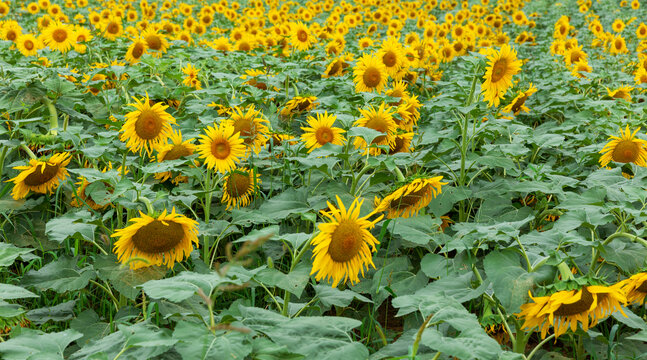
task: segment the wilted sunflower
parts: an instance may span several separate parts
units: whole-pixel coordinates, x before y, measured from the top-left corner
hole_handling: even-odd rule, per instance
[[[300,22],[292,25],[290,43],[291,41],[292,46],[299,50],[308,50],[316,40],[314,35],[310,33],[306,25]]]
[[[390,147],[394,142],[397,126],[393,118],[393,112],[392,107],[385,108],[385,103],[383,102],[377,110],[372,106],[368,109],[359,109],[362,116],[354,124],[354,126],[371,128],[384,134],[376,137],[372,140],[371,144],[380,145],[387,145]],[[359,136],[355,138],[353,145],[357,148],[365,149],[364,154],[369,153],[372,155],[377,155],[382,151],[376,147],[370,147],[363,138]]]
[[[484,100],[488,101],[489,106],[498,106],[507,89],[512,85],[512,77],[521,70],[522,62],[516,58],[516,51],[506,44],[504,44],[499,51],[491,50],[487,58],[488,64],[484,77],[485,81],[482,85],[482,91],[484,94]]]
[[[44,42],[51,50],[55,50],[64,53],[70,50],[75,43],[74,31],[72,26],[57,21],[50,24],[47,28],[43,30],[42,35]]]
[[[523,329],[538,329],[541,333],[541,337],[544,339],[550,327],[554,328],[556,338],[567,332],[569,328],[573,331],[577,331],[578,323],[582,325],[583,331],[588,331],[590,326],[594,326],[601,320],[618,310],[624,315],[620,304],[626,303],[626,298],[619,286],[584,286],[578,290],[559,291],[549,296],[535,297],[530,296],[533,302],[522,305],[521,311],[517,316],[524,319]]]
[[[133,40],[133,41],[128,48],[126,54],[124,58],[132,64],[139,62],[142,56],[147,53],[148,46],[146,41],[140,38],[138,38]]]
[[[259,190],[261,181],[258,174],[253,169],[249,170],[246,168],[239,168],[230,171],[224,178],[222,203],[227,203],[226,210],[233,208],[245,207],[250,203],[251,199],[254,195]]]
[[[634,304],[643,305],[645,302],[645,298],[647,295],[647,273],[642,272],[637,274],[633,275],[629,278],[622,281],[618,284],[623,290],[626,295],[627,303],[630,304]]]
[[[606,144],[600,152],[602,155],[599,160],[602,167],[606,167],[609,162],[613,161],[621,163],[633,163],[642,167],[647,167],[647,141],[635,137],[636,133],[641,129],[637,128],[633,133],[631,133],[627,124],[625,131],[620,128],[621,137],[612,136],[608,137],[610,141]]]
[[[183,141],[181,130],[176,131],[178,132],[173,131],[170,137],[171,143],[158,147],[157,161],[160,163],[167,160],[176,160],[193,154],[195,150],[196,146],[192,143],[194,139],[193,138]],[[156,173],[154,177],[162,182],[166,181],[173,177],[172,171],[167,171],[160,173]],[[173,183],[178,183],[186,177],[179,176],[173,179]]]
[[[246,109],[243,109],[236,107],[231,111],[230,118],[224,122],[229,126],[233,127],[235,133],[239,134],[248,150],[253,150],[257,155],[268,140],[269,129],[265,124],[269,122],[261,116],[263,115],[252,105]]]
[[[43,194],[52,193],[68,175],[66,167],[69,163],[71,159],[69,153],[57,153],[46,160],[30,159],[29,165],[13,167],[14,169],[22,171],[15,177],[8,180],[14,183],[14,187],[11,194],[14,200],[18,200],[26,197],[30,191]]]
[[[448,183],[442,181],[442,176],[439,177],[415,179],[410,183],[399,188],[379,202],[375,209],[375,212],[387,212],[387,218],[395,218],[399,217],[406,218],[416,215],[421,209],[425,207],[437,196],[441,193],[441,186]]]
[[[373,91],[380,93],[386,85],[388,80],[388,75],[386,67],[378,57],[369,54],[365,54],[358,60],[354,69],[354,79],[356,92],[369,92]]]
[[[516,116],[522,111],[528,114],[529,110],[525,105],[525,103],[529,96],[535,93],[537,90],[531,82],[528,89],[528,90],[520,92],[512,101],[512,102],[503,109],[503,112],[512,113]]]
[[[371,252],[375,252],[378,241],[369,231],[383,216],[381,215],[374,220],[368,220],[375,213],[359,218],[362,201],[355,199],[347,210],[340,198],[336,196],[339,209],[328,201],[329,212],[321,210],[321,214],[329,221],[318,225],[319,232],[311,242],[314,247],[313,252],[313,264],[311,274],[317,273],[316,280],[332,279],[332,287],[336,287],[341,281],[343,285],[348,279],[353,284],[359,282],[359,271],[364,277],[364,269],[370,265],[374,267]]]
[[[333,127],[333,125],[336,120],[336,116],[325,113],[323,114],[317,112],[316,117],[309,116],[307,119],[309,127],[300,128],[306,132],[300,137],[310,152],[328,143],[331,143],[337,145],[344,145],[345,139],[342,134],[346,131],[340,128]]]
[[[190,254],[193,249],[193,244],[198,245],[198,222],[175,212],[174,207],[169,215],[165,209],[157,218],[152,217],[140,212],[140,216],[129,220],[133,223],[125,228],[116,230],[111,236],[120,238],[114,243],[114,251],[121,263],[129,263],[131,269],[136,269],[152,265],[172,267],[176,261],[180,262]]]
[[[627,102],[631,102],[632,100],[631,95],[631,91],[635,88],[628,86],[623,86],[613,90],[606,88],[609,97],[616,99],[623,99],[627,101]]]
[[[284,108],[281,110],[280,115],[285,117],[289,117],[313,110],[319,104],[316,96],[308,96],[304,97],[300,96],[296,96],[285,104]]]
[[[218,127],[214,126],[209,126],[205,129],[206,135],[201,135],[200,143],[197,148],[201,158],[205,159],[205,163],[208,168],[223,173],[235,168],[237,164],[245,154],[245,145],[238,132],[235,132],[233,126],[226,125],[223,121]]]
[[[120,131],[120,141],[126,141],[126,145],[133,153],[140,153],[143,149],[150,155],[154,149],[161,145],[165,145],[172,132],[171,124],[176,124],[176,119],[164,110],[168,107],[159,102],[150,107],[150,101],[147,94],[146,98],[139,99],[132,97],[136,102],[128,105],[135,107],[134,111],[130,112],[125,116],[126,120]]]

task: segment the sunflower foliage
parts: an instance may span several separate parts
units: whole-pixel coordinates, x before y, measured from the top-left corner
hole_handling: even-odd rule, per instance
[[[647,350],[647,233],[646,165],[647,13],[642,0],[545,0],[315,1],[41,0],[30,2],[0,1],[0,336],[0,359],[615,359],[640,358]]]

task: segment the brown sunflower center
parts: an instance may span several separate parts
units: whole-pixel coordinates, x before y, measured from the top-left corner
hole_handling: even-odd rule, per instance
[[[67,31],[64,29],[57,29],[53,31],[52,36],[52,37],[56,42],[61,43],[65,41],[67,39],[68,35]]]
[[[495,62],[493,66],[491,80],[493,82],[497,82],[503,78],[506,72],[508,67],[507,62],[505,59],[500,59]]]
[[[451,57],[452,53],[453,53],[452,48],[445,47],[442,51],[445,58],[447,58]]]
[[[191,155],[191,151],[181,144],[177,145],[175,145],[172,149],[167,152],[163,158],[163,160],[175,160],[185,156]]]
[[[23,45],[27,50],[33,50],[34,48],[34,43],[30,40],[25,40],[25,41]]]
[[[429,189],[429,185],[425,185],[425,186],[418,190],[410,193],[404,196],[392,200],[389,205],[391,209],[399,210],[414,206],[423,198],[425,194]]]
[[[236,172],[232,172],[228,178],[227,183],[227,191],[230,197],[239,197],[244,195],[249,189],[251,184],[250,177],[246,174]]]
[[[376,116],[371,118],[367,121],[365,126],[383,133],[387,133],[388,125],[387,120],[380,116]],[[386,140],[386,136],[378,136],[371,142],[374,144],[381,144]]]
[[[635,290],[643,293],[647,293],[647,281],[643,281],[639,287],[635,288]]]
[[[251,50],[251,46],[248,42],[244,41],[243,41],[239,44],[238,48],[243,51],[247,51]]]
[[[391,67],[395,66],[397,62],[397,58],[396,54],[392,51],[387,51],[383,56],[382,60],[385,65],[386,66],[390,68]]]
[[[301,29],[297,31],[297,36],[298,40],[302,42],[306,42],[308,39],[308,35],[306,31],[302,29]]]
[[[55,177],[59,169],[59,165],[53,165],[48,163],[46,164],[37,166],[36,170],[30,174],[25,178],[24,183],[29,186],[38,186],[46,183]]]
[[[331,67],[327,75],[330,76],[331,76],[336,74],[342,70],[342,66],[339,61],[336,61]]]
[[[147,140],[152,139],[158,136],[162,130],[163,122],[161,118],[154,111],[150,110],[142,110],[135,124],[135,130],[138,136],[143,139]]]
[[[638,157],[640,150],[639,144],[630,140],[621,140],[615,147],[612,154],[612,159],[616,162],[627,163],[636,161]]]
[[[300,101],[297,106],[296,109],[301,112],[304,111],[309,108],[312,103],[310,99],[304,99]]]
[[[362,230],[355,220],[342,220],[331,235],[331,241],[329,245],[328,252],[333,261],[343,263],[348,261],[355,257],[360,252],[363,241],[363,237]]]
[[[106,30],[108,33],[113,34],[118,34],[119,32],[120,27],[118,26],[120,25],[115,22],[110,22],[107,27]]]
[[[132,52],[132,56],[136,59],[140,58],[143,54],[144,50],[144,48],[143,44],[139,43],[136,43],[133,48]]]
[[[594,301],[593,297],[586,287],[583,287],[580,300],[570,304],[562,304],[556,311],[555,309],[554,315],[559,316],[571,316],[583,313],[588,312],[590,308]]]
[[[231,151],[230,146],[227,140],[225,139],[219,139],[221,140],[216,140],[212,142],[211,149],[212,155],[218,159],[223,159],[227,158],[230,154]]]
[[[9,30],[6,35],[6,39],[14,42],[17,37],[17,33],[15,31],[11,30]]]
[[[315,134],[316,139],[319,144],[323,145],[332,141],[334,137],[334,135],[331,129],[327,127],[321,127],[319,128],[318,128]]]
[[[145,38],[145,39],[149,48],[153,50],[160,50],[162,45],[162,42],[159,36],[155,35],[150,35]]]
[[[622,90],[618,90],[612,97],[618,99],[627,99],[629,98],[628,93]]]
[[[247,145],[253,142],[255,133],[253,126],[252,120],[244,117],[235,121],[233,125],[234,127],[234,133],[239,132],[240,136],[244,137],[244,141]]]
[[[620,39],[616,39],[614,43],[615,47],[619,50],[623,48],[623,44],[621,40]]]
[[[155,220],[141,228],[132,236],[132,241],[136,249],[145,253],[162,253],[170,251],[174,248],[181,242],[185,235],[182,225],[172,221],[165,220],[166,225],[159,220]]]
[[[520,98],[513,104],[512,109],[515,114],[519,112],[522,107],[527,99],[527,96],[523,96]]]
[[[382,79],[382,75],[378,69],[374,67],[370,67],[365,70],[365,71],[363,75],[363,81],[365,85],[366,86],[370,88],[374,88],[378,86],[380,83]]]

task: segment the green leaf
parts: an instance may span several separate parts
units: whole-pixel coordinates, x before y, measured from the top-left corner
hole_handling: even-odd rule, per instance
[[[364,302],[368,303],[372,303],[371,300],[353,291],[347,289],[345,290],[339,290],[338,288],[334,288],[329,285],[321,284],[317,284],[313,286],[316,292],[319,299],[324,306],[328,307],[332,306],[345,307],[349,306],[354,299]]]
[[[7,284],[0,284],[0,300],[16,299],[25,298],[30,298],[39,297],[39,296],[21,287],[13,285]]]
[[[134,270],[120,264],[114,254],[102,255],[101,254],[96,256],[94,263],[94,267],[97,272],[100,279],[107,281],[119,292],[130,299],[134,301],[141,291],[137,286],[151,280],[157,280],[163,278],[168,269],[157,266],[151,266]]]
[[[221,276],[215,271],[208,274],[202,274],[186,271],[173,277],[165,279],[148,281],[140,286],[146,293],[149,296],[156,299],[166,299],[173,302],[179,302],[187,299],[196,294],[199,288],[208,296],[211,295],[218,285],[229,284],[242,285],[241,279],[236,280]]]
[[[16,337],[0,343],[0,354],[2,354],[2,359],[7,360],[35,360],[66,359],[63,355],[64,350],[69,344],[82,336],[80,333],[74,330],[69,329],[64,331],[56,333],[43,333],[39,331],[26,331]]]
[[[209,331],[204,324],[181,321],[176,325],[172,337],[176,340],[175,349],[185,360],[202,359],[244,359],[252,352],[251,338],[249,335],[236,331],[220,331],[215,334]]]
[[[488,278],[492,283],[495,294],[508,313],[515,313],[520,311],[520,306],[528,300],[528,290],[532,289],[534,285],[534,279],[537,274],[529,273],[521,267],[519,254],[510,249],[501,251],[494,251],[487,255],[484,260],[484,266],[485,272]]]
[[[53,290],[59,293],[70,291],[80,290],[88,285],[89,281],[95,278],[96,274],[90,265],[81,269],[76,265],[77,259],[68,257],[62,257],[36,270],[31,270],[23,276],[22,284],[26,286],[31,286],[41,290]]]
[[[400,236],[403,240],[414,243],[418,245],[426,245],[433,241],[432,236],[440,232],[439,227],[441,222],[438,218],[433,218],[429,215],[421,215],[413,217],[395,219],[393,227],[389,229],[393,234]]]
[[[72,300],[50,307],[40,308],[27,312],[27,316],[34,324],[39,325],[43,324],[51,320],[57,322],[70,320],[74,315],[73,310],[77,300]]]
[[[5,243],[0,243],[0,267],[4,267],[12,265],[16,258],[20,257],[27,254],[31,253],[34,249],[19,248],[11,244]]]
[[[290,273],[286,274],[274,268],[266,268],[259,272],[254,277],[255,280],[267,286],[280,288],[293,294],[299,298],[309,281],[310,266],[303,262],[300,262]]]
[[[77,221],[82,221],[91,218],[91,214],[86,210],[74,213],[70,212],[60,217],[51,219],[47,222],[45,231],[48,237],[53,241],[62,242],[68,238],[78,233],[87,240],[94,241],[94,232],[97,226],[95,225]]]

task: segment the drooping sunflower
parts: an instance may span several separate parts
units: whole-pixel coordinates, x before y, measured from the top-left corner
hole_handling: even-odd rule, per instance
[[[224,121],[226,125],[233,127],[235,133],[239,134],[248,150],[253,150],[257,155],[268,140],[269,128],[265,125],[269,123],[256,108],[252,105],[245,109],[242,109],[238,107],[234,107],[231,112],[229,120]]]
[[[235,131],[234,127],[223,123],[218,126],[208,126],[205,130],[205,134],[200,136],[201,138],[200,143],[197,147],[200,157],[204,159],[207,167],[221,173],[224,173],[236,167],[236,163],[239,163],[244,155],[246,150],[244,142],[240,137],[240,133]]]
[[[336,120],[336,116],[326,112],[323,114],[317,112],[316,117],[309,116],[307,119],[309,127],[300,128],[306,132],[300,137],[310,152],[328,143],[331,143],[337,145],[343,145],[346,140],[342,134],[346,131],[345,130],[332,126]]]
[[[394,142],[391,146],[387,154],[404,153],[409,153],[413,150],[411,144],[413,139],[414,133],[412,132],[406,132],[404,133],[396,134]]]
[[[643,305],[645,302],[645,298],[647,295],[647,273],[642,272],[637,274],[631,276],[631,277],[620,282],[619,285],[624,291],[626,295],[626,299],[628,304],[634,304]]]
[[[418,95],[415,95],[406,97],[402,103],[397,107],[397,112],[400,116],[401,120],[395,120],[397,125],[402,129],[409,132],[413,130],[417,123],[420,118],[420,114],[419,110],[422,106],[418,99]]]
[[[368,54],[364,54],[357,62],[353,72],[354,72],[355,92],[369,92],[373,91],[380,93],[386,85],[388,80],[388,75],[386,67],[378,57]]]
[[[133,41],[128,48],[125,57],[126,60],[132,64],[139,62],[142,56],[147,53],[148,46],[146,41],[140,38],[138,38],[133,40]]]
[[[314,247],[313,252],[313,263],[311,275],[316,273],[316,281],[332,279],[332,287],[336,287],[340,282],[344,284],[347,280],[354,284],[359,282],[358,272],[364,276],[364,270],[370,266],[374,266],[371,253],[376,251],[375,245],[380,242],[368,231],[373,228],[378,221],[382,219],[382,215],[373,220],[368,219],[375,213],[371,213],[364,217],[359,217],[362,201],[355,199],[347,209],[337,195],[337,203],[339,208],[328,202],[329,211],[321,211],[321,213],[328,221],[318,225],[319,232],[311,242]]]
[[[183,141],[182,134],[180,130],[172,132],[170,137],[171,143],[157,147],[157,162],[162,162],[168,160],[176,160],[193,154],[195,150],[196,146],[192,143],[194,139],[193,138]],[[184,175],[173,178],[173,174],[170,170],[162,173],[156,173],[154,177],[162,182],[164,182],[172,178],[173,183],[177,184],[185,179]]]
[[[22,55],[26,57],[29,56],[36,56],[37,52],[40,47],[40,42],[34,35],[30,34],[21,34],[16,40],[16,46]]]
[[[167,143],[169,137],[172,133],[172,129],[171,124],[176,124],[175,118],[164,110],[169,107],[159,102],[150,107],[150,101],[148,95],[141,99],[133,98],[136,102],[127,105],[135,107],[135,110],[125,115],[126,120],[120,131],[120,140],[126,142],[126,146],[134,153],[140,153],[145,149],[149,156],[154,149]]]
[[[299,23],[292,24],[291,31],[291,36],[290,41],[293,47],[301,51],[309,49],[316,40],[315,35],[310,32],[306,25],[301,22],[297,22]]]
[[[319,104],[316,96],[296,96],[288,101],[280,112],[280,115],[284,117],[291,117],[295,115],[310,111],[316,108]]]
[[[397,125],[393,118],[393,111],[392,107],[385,108],[385,103],[383,102],[377,110],[372,106],[368,109],[359,109],[362,116],[354,124],[354,126],[371,128],[385,134],[375,137],[371,144],[392,146],[397,129]],[[356,137],[353,144],[356,148],[360,148],[364,149],[364,154],[368,153],[372,155],[378,155],[381,151],[381,149],[376,147],[370,147],[362,137]]]
[[[58,21],[55,21],[50,24],[42,33],[44,43],[52,50],[61,51],[59,52],[65,53],[71,49],[75,43],[75,39],[73,27],[70,25],[64,24]]]
[[[522,91],[513,99],[511,103],[506,106],[503,110],[503,112],[512,113],[516,116],[522,111],[528,114],[529,110],[525,103],[529,96],[537,92],[537,88],[530,82],[529,87],[526,91]]]
[[[258,174],[253,169],[241,168],[230,170],[223,180],[223,197],[221,202],[226,204],[226,210],[233,208],[245,207],[249,204],[255,193],[259,191],[261,181]]]
[[[634,88],[629,86],[623,86],[613,90],[606,88],[609,97],[616,99],[623,99],[627,101],[627,102],[631,102],[632,100],[631,95],[631,91],[635,89]]]
[[[489,106],[498,106],[507,89],[512,85],[512,77],[521,70],[522,62],[516,58],[516,51],[506,44],[502,46],[500,51],[492,50],[487,58],[488,62],[488,66],[484,78],[485,80],[482,85],[482,93],[484,93],[484,100],[488,101]]]
[[[609,162],[613,161],[621,163],[633,163],[642,167],[647,167],[647,141],[635,137],[636,133],[641,129],[637,128],[633,133],[630,132],[628,124],[625,130],[620,129],[621,137],[611,136],[609,137],[609,141],[600,152],[602,155],[599,160],[602,167],[606,167]]]
[[[170,214],[165,210],[156,218],[150,216],[140,212],[140,217],[130,219],[131,225],[115,231],[111,236],[120,238],[114,243],[114,251],[121,263],[128,263],[131,269],[136,269],[153,265],[172,267],[176,261],[180,262],[190,254],[193,249],[193,245],[198,246],[198,222],[175,212],[175,207]]]
[[[30,191],[43,194],[53,193],[63,180],[67,179],[68,173],[66,167],[69,163],[71,159],[69,153],[57,153],[47,159],[30,159],[29,164],[25,166],[18,166],[13,168],[21,172],[14,178],[6,180],[14,183],[14,187],[11,193],[14,200],[18,200],[26,197]]]
[[[441,187],[447,183],[442,181],[442,176],[416,179],[409,183],[399,188],[381,200],[375,209],[375,212],[387,212],[386,218],[395,218],[399,217],[406,218],[416,215],[420,210],[428,205],[432,199],[438,196],[442,192]]]
[[[569,328],[573,331],[577,330],[579,323],[586,332],[590,326],[595,326],[598,322],[617,310],[624,314],[620,305],[626,303],[626,298],[621,289],[618,285],[610,286],[593,285],[595,286],[583,286],[577,290],[559,291],[548,296],[534,297],[530,296],[533,301],[521,306],[521,311],[517,316],[524,319],[523,329],[538,329],[541,333],[541,337],[545,338],[551,325],[554,329],[556,338],[567,332]]]
[[[338,57],[332,60],[328,65],[326,69],[322,75],[322,78],[326,78],[340,76],[344,75],[344,70],[350,66],[346,61],[346,57]]]

